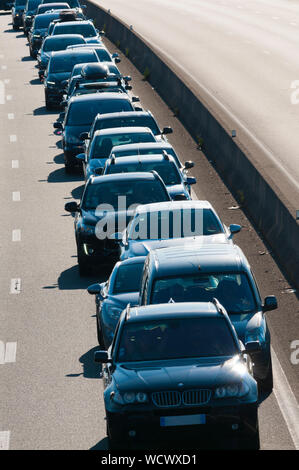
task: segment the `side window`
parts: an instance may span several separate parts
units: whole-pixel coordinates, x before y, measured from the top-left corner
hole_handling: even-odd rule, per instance
[[[111,357],[113,357],[115,350],[114,352],[116,340],[119,330],[119,326],[120,324],[118,321],[118,323],[115,330],[112,342],[110,347],[111,349]]]
[[[143,270],[141,286],[140,291],[139,305],[144,305],[145,299],[145,288],[147,288],[148,278],[148,260],[146,260],[144,266]]]
[[[148,285],[149,281],[148,283],[148,276],[147,276],[144,283],[142,293],[141,301],[141,305],[147,305],[147,299]]]
[[[254,286],[256,290],[257,294],[257,295],[259,302],[262,302],[259,290],[256,279],[252,271],[250,270],[252,281],[253,279]]]

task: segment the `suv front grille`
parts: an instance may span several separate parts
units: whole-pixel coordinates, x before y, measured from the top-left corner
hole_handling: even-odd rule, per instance
[[[211,395],[211,390],[205,389],[195,389],[193,390],[187,390],[182,392],[178,391],[167,391],[155,392],[151,395],[154,405],[161,408],[177,407],[181,405],[188,406],[205,405],[210,401]]]

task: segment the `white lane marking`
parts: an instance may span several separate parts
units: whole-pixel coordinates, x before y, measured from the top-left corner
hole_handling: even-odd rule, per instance
[[[13,278],[12,280],[11,278],[10,293],[13,294],[19,294],[21,290],[21,279],[19,278]]]
[[[1,53],[0,55],[0,59],[3,59],[4,58],[4,54]]]
[[[184,68],[173,56],[169,54],[150,39],[147,38],[155,49],[159,51],[178,67],[182,72],[190,77],[210,98],[215,103],[235,122],[235,125],[239,127],[255,143],[280,170],[290,181],[298,190],[299,188],[299,184],[289,171],[285,169],[283,165],[276,159],[274,155],[266,146],[266,145],[257,138],[252,131],[250,131],[242,121],[231,111],[209,90],[191,73]]]
[[[4,79],[4,83],[7,84],[11,83],[10,82],[10,79]]]
[[[12,99],[12,95],[7,95],[6,98],[7,101],[11,101]]]
[[[15,168],[13,169],[18,168],[19,168],[19,161],[17,160],[12,160],[12,168]]]
[[[2,65],[1,68],[1,70],[7,70],[7,66],[6,65]]]
[[[4,362],[7,363],[15,363],[16,361],[17,342],[7,342],[6,345],[5,355]]]
[[[9,450],[10,435],[10,431],[0,431],[0,450]]]
[[[12,232],[12,240],[13,242],[17,242],[21,241],[21,230],[19,229],[14,229]]]
[[[13,120],[14,118],[14,113],[8,113],[8,118],[9,120]]]
[[[275,395],[278,404],[288,428],[296,450],[299,450],[299,406],[295,396],[290,386],[285,374],[274,350],[271,347],[271,351],[273,366],[273,371],[274,387],[273,391]]]
[[[20,192],[13,192],[12,195],[12,199],[15,203],[16,202],[20,201],[21,197],[20,196]]]
[[[18,141],[17,140],[17,136],[15,135],[10,135],[10,137],[9,138],[11,143]]]

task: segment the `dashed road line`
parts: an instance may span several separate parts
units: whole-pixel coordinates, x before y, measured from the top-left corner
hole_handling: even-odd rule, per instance
[[[12,95],[7,95],[6,98],[7,101],[11,101],[12,99]]]
[[[14,278],[12,279],[11,280],[10,289],[10,293],[13,294],[20,294],[21,290],[21,279],[19,278]]]
[[[17,202],[21,200],[20,192],[16,191],[17,192],[13,192],[12,195],[12,200],[15,202]]]
[[[9,120],[13,120],[14,118],[14,113],[8,113],[8,118]]]
[[[0,450],[9,450],[10,436],[10,431],[0,431]]]
[[[12,240],[13,242],[17,242],[21,241],[21,230],[19,229],[14,229],[12,232]]]
[[[6,345],[4,361],[6,363],[15,363],[16,361],[17,342],[7,342]]]
[[[2,65],[1,68],[1,70],[7,70],[7,66],[6,65]]]
[[[17,140],[17,136],[15,135],[10,135],[9,139],[11,143],[18,141]]]
[[[12,168],[14,169],[19,168],[19,160],[12,160]]]

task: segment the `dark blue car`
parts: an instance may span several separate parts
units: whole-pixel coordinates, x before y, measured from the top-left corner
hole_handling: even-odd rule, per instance
[[[257,384],[252,375],[252,363],[250,357],[255,348],[255,343],[249,344],[247,350],[242,347],[225,309],[215,299],[209,303],[186,303],[127,308],[121,315],[112,344],[108,351],[99,351],[95,353],[95,361],[106,364],[104,368],[104,396],[107,424],[107,431],[111,448],[127,447],[138,442],[150,442],[154,440],[164,444],[168,440],[194,438],[200,448],[202,438],[215,441],[216,435],[222,440],[226,438],[237,438],[239,446],[244,446],[255,449],[259,448],[259,435],[257,409],[258,405]]]

